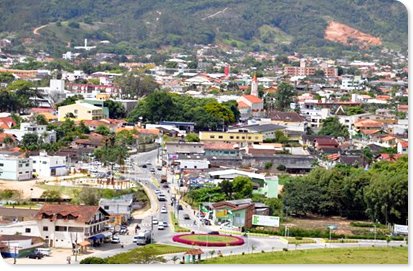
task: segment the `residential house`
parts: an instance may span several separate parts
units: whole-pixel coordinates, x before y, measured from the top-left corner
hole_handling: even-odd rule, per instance
[[[247,199],[245,200],[241,200],[225,201],[212,204],[213,217],[212,220],[214,224],[218,225],[224,222],[230,221],[231,227],[236,228],[240,230],[244,228],[252,228],[252,218],[255,212],[255,204],[251,202],[252,201]]]
[[[0,207],[0,220],[5,222],[9,222],[30,221],[34,221],[34,218],[38,211],[38,210],[34,209],[20,208],[10,208]]]
[[[400,154],[408,154],[408,141],[399,141],[397,144],[397,152]]]
[[[32,252],[37,248],[44,247],[45,244],[43,239],[39,237],[35,236],[31,236],[11,234],[2,234],[0,237],[0,253],[3,258],[25,258],[28,254]]]
[[[18,139],[16,140],[22,141],[25,134],[35,134],[42,140],[46,143],[51,143],[56,141],[56,134],[55,130],[47,131],[47,125],[39,125],[32,123],[21,123],[20,125],[20,129],[9,129],[4,131],[5,133],[12,134]]]
[[[306,119],[295,112],[294,112],[273,111],[269,113],[270,122],[274,124],[280,125],[285,127],[287,133],[290,131],[306,132],[307,124],[307,123]],[[267,123],[267,119],[261,119],[261,124],[266,123]]]
[[[17,139],[13,134],[1,133],[0,134],[0,149],[6,149],[12,147],[16,145]],[[5,143],[5,139],[8,138],[12,139],[11,140],[8,144],[7,139]]]
[[[318,138],[315,141],[315,146],[318,151],[322,151],[324,153],[336,153],[340,151],[339,144],[339,143],[336,139]]]
[[[74,104],[64,106],[60,106],[58,109],[58,120],[63,122],[68,115],[69,114],[74,116],[74,117],[70,119],[77,120],[98,120],[104,118],[103,109],[100,107],[98,107],[88,103],[85,103],[81,100],[79,100]]]
[[[0,128],[4,130],[9,129],[10,129],[17,124],[16,123],[11,117],[0,117]]]

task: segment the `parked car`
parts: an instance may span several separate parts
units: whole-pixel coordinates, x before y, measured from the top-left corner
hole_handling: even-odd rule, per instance
[[[165,221],[163,221],[163,225],[165,228],[168,227],[168,223]]]
[[[159,195],[157,194],[161,194],[161,191],[157,189],[158,190],[153,191],[155,192],[155,194]]]
[[[190,220],[190,216],[188,214],[184,214],[183,218],[186,220]]]
[[[201,222],[202,222],[206,225],[212,225],[211,221],[207,219],[202,219]]]
[[[111,243],[120,243],[120,238],[117,236],[113,236],[111,240]]]
[[[183,209],[182,205],[178,205],[178,210],[183,210]]]
[[[159,229],[157,230],[164,230],[165,228],[162,222],[162,225],[161,222],[159,223],[157,228]]]
[[[157,170],[160,171],[162,170],[162,167],[161,166],[157,166]]]
[[[210,235],[219,235],[219,232],[217,231],[211,231],[207,233]]]
[[[158,219],[157,218],[153,218],[152,223],[156,225],[157,223],[158,225]]]
[[[35,252],[38,252],[44,255],[45,256],[51,256],[51,252],[50,248],[37,248],[36,247]]]
[[[44,256],[42,253],[38,252],[31,252],[33,253],[29,253],[27,256],[27,258],[34,259],[39,259],[39,260],[43,258]]]
[[[161,187],[165,188],[169,188],[169,185],[167,184],[165,184]]]
[[[147,168],[147,165],[145,163],[143,166],[142,164],[142,168]]]

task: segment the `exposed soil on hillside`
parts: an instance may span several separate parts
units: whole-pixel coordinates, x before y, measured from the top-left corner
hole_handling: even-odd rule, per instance
[[[326,29],[325,34],[325,39],[332,41],[341,43],[347,45],[356,45],[361,48],[365,48],[369,46],[380,46],[382,43],[381,39],[362,32],[358,30],[341,23],[331,21]]]

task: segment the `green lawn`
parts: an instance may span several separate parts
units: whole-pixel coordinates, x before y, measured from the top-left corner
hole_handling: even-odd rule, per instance
[[[133,260],[139,252],[140,250],[147,249],[154,249],[154,255],[160,255],[174,253],[179,253],[188,251],[190,249],[183,247],[175,246],[159,244],[150,244],[143,247],[138,247],[127,252],[118,254],[107,258],[106,259],[108,264],[131,264]]]
[[[186,228],[184,228],[179,225],[179,221],[178,220],[175,216],[173,212],[170,212],[171,222],[172,220],[172,225],[174,229],[175,232],[190,232],[190,230]]]
[[[225,242],[223,243],[228,243],[238,241],[238,239],[233,237],[216,235],[199,235],[193,234],[195,235],[190,235],[181,237],[179,238],[191,241],[197,241],[213,243],[217,242],[220,243]]]
[[[408,264],[408,249],[405,247],[375,247],[366,247],[364,248],[353,248],[331,249],[321,249],[301,250],[285,252],[270,252],[262,253],[258,252],[253,254],[221,257],[202,261],[203,264]]]

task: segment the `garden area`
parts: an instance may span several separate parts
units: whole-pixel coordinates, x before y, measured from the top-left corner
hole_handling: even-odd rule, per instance
[[[174,236],[172,241],[190,245],[205,246],[210,247],[215,246],[213,247],[236,246],[243,245],[244,241],[242,238],[234,236],[228,235],[219,235],[199,234],[183,234]]]
[[[190,230],[186,228],[184,228],[180,226],[179,227],[179,222],[177,218],[176,218],[174,213],[172,212],[170,212],[171,222],[172,220],[172,225],[174,229],[174,232],[190,232]]]

